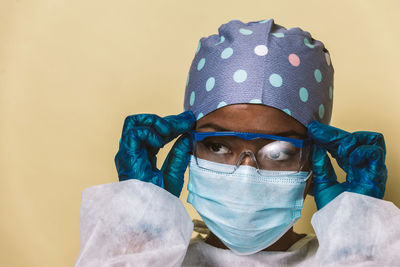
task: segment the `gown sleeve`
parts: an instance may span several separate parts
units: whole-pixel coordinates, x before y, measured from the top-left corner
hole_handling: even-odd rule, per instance
[[[398,266],[400,263],[400,210],[391,202],[355,193],[348,192],[344,192],[334,199],[330,203],[314,214],[311,221],[319,242],[319,247],[316,254],[315,259],[317,266]]]
[[[193,229],[193,224],[182,203],[179,199],[165,190],[153,184],[136,180],[126,180],[126,181],[93,186],[86,189],[82,192],[82,199],[80,213],[80,251],[74,267],[103,266],[180,266],[186,253]]]

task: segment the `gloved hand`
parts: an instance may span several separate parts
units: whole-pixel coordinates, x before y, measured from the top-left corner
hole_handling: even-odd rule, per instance
[[[184,180],[184,173],[189,161],[190,143],[188,134],[184,134],[193,128],[195,124],[195,117],[191,111],[187,111],[177,115],[173,115],[162,118],[156,115],[150,114],[141,114],[128,116],[125,120],[118,150],[114,160],[120,181],[131,179],[137,179],[143,181],[150,182],[163,188],[178,197],[181,192]],[[181,134],[183,134],[174,144],[160,170],[156,168],[156,155],[163,146]]]
[[[362,131],[350,133],[334,127],[313,121],[308,126],[308,135],[314,140],[312,162],[313,160],[314,186],[314,197],[318,209],[322,208],[338,195],[345,191],[358,193],[382,199],[384,195],[387,176],[387,170],[385,164],[385,159],[386,151],[384,138],[381,133]],[[326,151],[328,151],[346,173],[346,180],[343,184],[338,183],[336,175]]]

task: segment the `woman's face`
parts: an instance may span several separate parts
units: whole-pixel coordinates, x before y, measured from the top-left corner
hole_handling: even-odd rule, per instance
[[[307,128],[299,122],[279,109],[263,105],[253,104],[237,104],[233,105],[229,105],[211,112],[196,122],[196,131],[202,132],[231,131],[256,133],[260,133],[288,137],[292,138],[303,139],[307,137]],[[246,157],[241,164],[254,166],[254,164],[250,158],[251,157]],[[308,160],[302,170],[310,170],[311,166],[310,160]],[[304,196],[306,196],[312,178],[308,180]]]

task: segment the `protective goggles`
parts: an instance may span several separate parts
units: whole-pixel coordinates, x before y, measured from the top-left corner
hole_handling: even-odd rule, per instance
[[[193,155],[195,156],[197,165],[202,168],[207,169],[211,168],[200,159],[217,163],[232,165],[227,169],[226,173],[232,173],[239,167],[246,156],[249,156],[256,166],[257,170],[286,171],[296,173],[302,170],[310,156],[311,146],[312,143],[310,138],[302,139],[298,139],[272,135],[254,133],[232,132],[202,132],[190,131]]]

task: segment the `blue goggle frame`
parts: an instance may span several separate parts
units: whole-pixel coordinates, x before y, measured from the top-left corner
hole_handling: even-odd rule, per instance
[[[213,136],[233,136],[241,138],[245,140],[252,140],[258,138],[265,138],[280,141],[284,141],[288,142],[292,144],[296,147],[301,148],[305,146],[309,145],[313,142],[311,138],[299,139],[292,138],[273,135],[256,133],[238,132],[231,131],[223,132],[197,132],[193,130],[189,132],[192,139],[192,141],[201,141],[208,137]]]

